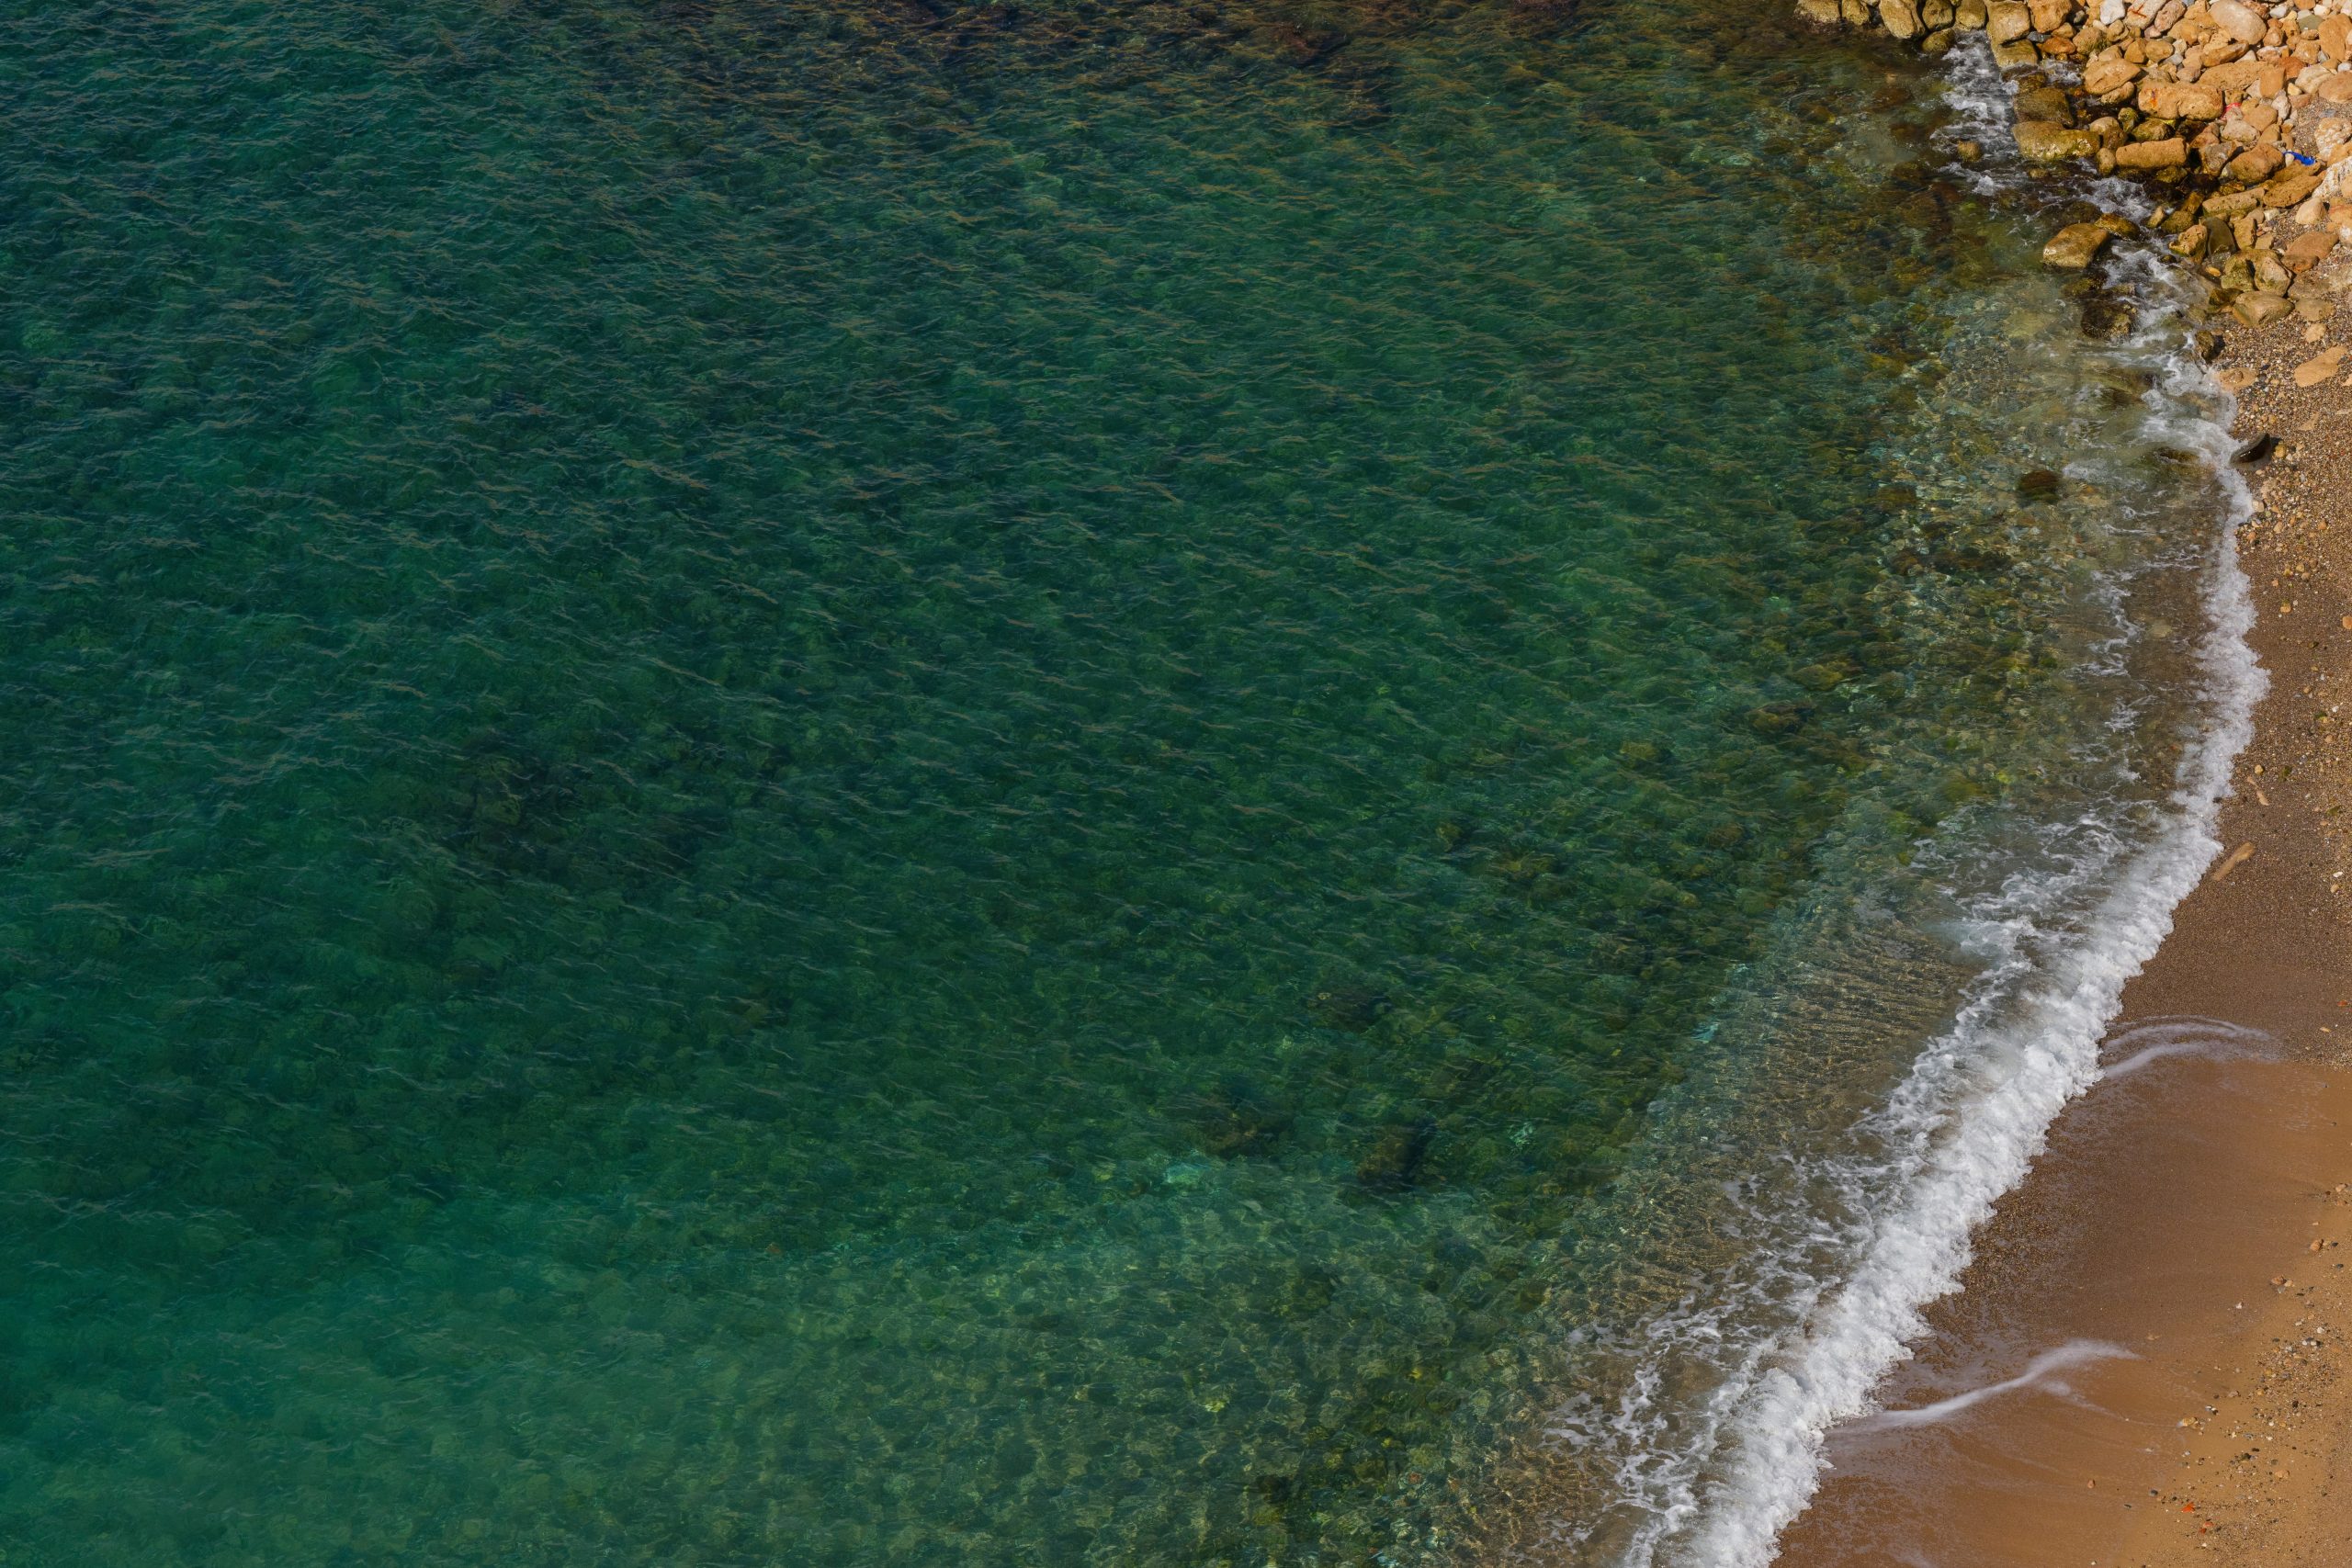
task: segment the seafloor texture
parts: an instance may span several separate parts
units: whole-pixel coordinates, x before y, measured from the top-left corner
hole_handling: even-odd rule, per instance
[[[1636,3],[1307,12],[752,4],[269,5],[0,6],[0,824],[5,824],[0,1527],[14,1562],[122,1565],[1408,1562],[1471,1535],[1490,1455],[1560,1397],[1567,1333],[1671,1299],[1690,1280],[1612,1183],[1691,1051],[1740,1055],[1726,980],[1775,950],[1832,834],[1851,886],[1948,814],[2090,787],[2057,760],[2112,716],[2113,647],[2066,616],[2152,548],[2059,468],[2149,384],[2068,380],[2075,308],[2051,285],[1980,304],[2033,249],[1976,214],[1872,62],[1756,6]],[[1880,1093],[1967,965],[1949,952],[1898,986],[1904,1026],[1772,1089],[1833,1116]],[[2049,363],[2038,409],[1996,374],[1942,394],[1943,352],[1965,334]],[[2155,463],[2110,495],[2190,482]]]

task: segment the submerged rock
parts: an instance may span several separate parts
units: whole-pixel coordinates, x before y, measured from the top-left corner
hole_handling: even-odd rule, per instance
[[[1366,1189],[1377,1192],[1395,1192],[1411,1185],[1424,1163],[1438,1129],[1433,1119],[1424,1115],[1409,1123],[1391,1124],[1380,1130],[1372,1149],[1355,1169],[1356,1179]]]
[[[1337,985],[1317,990],[1310,1003],[1310,1010],[1317,1021],[1331,1028],[1360,1034],[1370,1029],[1388,1010],[1389,1001],[1385,993],[1362,986]]]
[[[2085,302],[2080,325],[2084,335],[2096,341],[2113,342],[2128,336],[2136,321],[2136,309],[2128,299],[2109,296],[2100,296]]]
[[[1221,1157],[1264,1156],[1273,1154],[1294,1127],[1295,1114],[1277,1099],[1241,1074],[1228,1074],[1211,1089],[1193,1097],[1179,1110],[1195,1129],[1195,1141],[1204,1152]]]
[[[2075,123],[2074,113],[2064,91],[2047,85],[2020,90],[2014,100],[2014,112],[2016,119],[2051,121],[2072,130]]]

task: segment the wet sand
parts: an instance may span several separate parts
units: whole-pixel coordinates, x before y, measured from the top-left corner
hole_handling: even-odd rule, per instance
[[[1782,1568],[2225,1562],[2337,1568],[2352,1560],[2352,1383],[2342,1339],[2352,1328],[2352,702],[2330,713],[2352,684],[2352,396],[2342,373],[2305,389],[2291,372],[2344,333],[2297,320],[2233,336],[2221,368],[2243,382],[2240,435],[2278,434],[2279,454],[2248,469],[2264,506],[2239,542],[2260,610],[2253,642],[2272,681],[2222,825],[2225,852],[2178,912],[2173,936],[2131,987],[2104,1053],[2111,1074],[2063,1114],[2036,1168],[1982,1234],[1961,1291],[1930,1310],[1931,1338],[1881,1387],[1882,1416],[1833,1433],[1823,1486],[1782,1542]]]

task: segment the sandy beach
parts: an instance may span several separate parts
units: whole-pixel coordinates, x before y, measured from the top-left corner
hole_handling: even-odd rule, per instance
[[[2352,950],[2343,887],[2352,872],[2352,777],[2338,697],[2352,680],[2352,405],[2345,376],[2309,369],[2333,339],[2333,318],[2235,329],[2218,367],[2241,394],[2240,437],[2276,436],[2275,453],[2245,468],[2261,502],[2238,544],[2259,604],[2254,647],[2272,682],[2222,821],[2224,852],[2182,908],[2159,957],[2131,985],[2103,1055],[2109,1076],[2064,1112],[2033,1173],[1982,1234],[1962,1289],[1931,1309],[1932,1337],[1881,1390],[1885,1414],[1834,1434],[1822,1489],[1782,1544],[1786,1568],[1832,1564],[2341,1564],[2352,1535],[2352,1393],[2342,1341],[2352,1314]]]

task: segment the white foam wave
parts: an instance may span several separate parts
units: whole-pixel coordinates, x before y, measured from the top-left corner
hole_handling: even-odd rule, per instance
[[[2186,1056],[2211,1058],[2247,1055],[2272,1042],[2272,1037],[2261,1030],[2203,1016],[2180,1015],[2145,1021],[2109,1035],[2109,1045],[2128,1050],[2130,1054],[2106,1066],[2099,1074],[2101,1083],[2112,1082],[2132,1075],[2159,1061]]]
[[[1611,1410],[1563,1411],[1555,1435],[1578,1446],[1606,1441],[1624,1455],[1617,1475],[1633,1522],[1612,1556],[1624,1568],[1768,1568],[1779,1537],[1817,1488],[1826,1435],[1838,1423],[1871,1415],[1871,1391],[1924,1331],[1923,1308],[1953,1288],[1971,1254],[1971,1235],[2027,1172],[2062,1107],[2101,1078],[2100,1044],[2126,983],[2157,952],[2178,906],[2219,852],[2218,814],[2267,681],[2245,641],[2255,617],[2233,544],[2252,498],[2228,464],[2233,402],[2188,352],[2177,310],[2150,310],[2125,351],[2160,366],[2141,433],[2145,444],[2197,452],[2219,477],[2228,510],[2203,581],[2207,634],[2198,651],[2204,726],[2185,739],[2164,818],[2154,833],[2132,832],[2091,816],[2052,830],[2073,848],[1971,903],[1961,937],[1985,963],[1954,1023],[1928,1047],[1854,1142],[1863,1152],[1819,1161],[1790,1184],[1815,1200],[1808,1214],[1770,1216],[1782,1238],[1736,1301],[1687,1299],[1645,1325],[1650,1365],[1696,1361],[1710,1369],[1702,1392],[1674,1395],[1659,1376],[1635,1377]],[[1986,62],[1963,50],[1952,66],[1963,134],[2010,152],[2004,85]],[[2121,1077],[2171,1054],[2251,1043],[2225,1021],[2196,1021],[2203,1030],[2154,1038],[2105,1075]],[[2158,297],[2167,286],[2155,262],[2124,255],[2120,262]],[[1758,1329],[1750,1308],[1769,1298],[1783,1328]]]
[[[1737,1403],[1735,1457],[1707,1494],[1690,1547],[1674,1554],[1695,1568],[1766,1568],[1780,1533],[1809,1500],[1818,1483],[1824,1438],[1832,1426],[1869,1411],[1871,1389],[1924,1330],[1923,1306],[1952,1289],[1970,1257],[1970,1238],[1999,1198],[2021,1181],[2058,1111],[2098,1076],[2098,1046],[2127,981],[2152,957],[2171,927],[2174,910],[2221,848],[2215,827],[2233,760],[2247,740],[2265,679],[2245,641],[2254,615],[2231,541],[2248,498],[2233,479],[2236,512],[2224,534],[2207,598],[2212,630],[2201,653],[2213,722],[2188,749],[2177,779],[2170,830],[2126,863],[2086,928],[2053,952],[2025,910],[1986,910],[1981,933],[2007,947],[1949,1034],[1925,1053],[1882,1117],[1897,1169],[1852,1170],[1849,1179],[1893,1182],[1846,1284],[1815,1311],[1798,1338],[1760,1361]],[[2202,447],[2219,468],[2227,462],[2225,425],[2172,433]],[[1630,1561],[1654,1562],[1662,1537]]]
[[[1984,1402],[2007,1393],[2039,1389],[2064,1394],[2073,1392],[2056,1374],[2079,1367],[2116,1359],[2135,1359],[2130,1350],[2106,1342],[2076,1339],[2033,1358],[2023,1371],[2009,1379],[1972,1389],[1924,1406],[1880,1412],[1865,1420],[1867,1426],[1877,1428],[1918,1427],[1946,1422]]]

